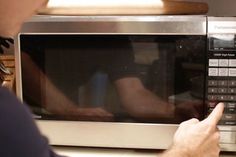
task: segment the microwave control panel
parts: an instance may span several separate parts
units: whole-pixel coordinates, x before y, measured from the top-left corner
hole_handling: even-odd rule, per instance
[[[208,113],[210,113],[218,102],[223,102],[225,105],[224,113],[220,122],[221,125],[236,125],[236,34],[212,34],[208,36],[208,43],[207,66],[206,89],[206,96],[208,109]]]

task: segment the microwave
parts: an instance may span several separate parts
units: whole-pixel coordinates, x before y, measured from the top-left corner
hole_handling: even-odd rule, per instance
[[[236,151],[236,17],[209,17],[201,15],[149,16],[59,16],[37,15],[25,23],[15,39],[16,81],[16,92],[18,97],[29,106],[38,125],[43,134],[47,136],[51,145],[117,148],[148,149],[166,149],[171,145],[173,136],[179,124],[183,121],[192,118],[204,119],[212,110],[218,102],[224,102],[225,106],[224,114],[218,125],[221,134],[220,145],[222,151]]]

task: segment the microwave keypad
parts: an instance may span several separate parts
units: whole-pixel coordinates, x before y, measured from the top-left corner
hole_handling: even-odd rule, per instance
[[[229,81],[223,80],[208,80],[208,97],[207,95],[208,103],[208,109],[209,113],[211,112],[217,103],[218,102],[224,102],[225,106],[224,113],[222,118],[220,124],[229,125],[236,125],[236,84],[234,84],[234,82],[236,83],[236,81],[230,80]]]
[[[220,124],[225,125],[236,125],[236,59],[214,58],[213,59],[209,59],[208,70],[207,89],[208,111],[208,113],[210,113],[218,102],[223,102],[225,105],[224,113],[220,122]]]

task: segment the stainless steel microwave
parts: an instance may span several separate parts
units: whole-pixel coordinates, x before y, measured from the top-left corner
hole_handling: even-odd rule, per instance
[[[208,115],[218,102],[225,102],[225,108],[224,114],[218,126],[221,132],[221,150],[226,151],[236,151],[236,17],[183,16],[35,16],[23,25],[22,29],[15,39],[16,79],[17,96],[30,107],[41,130],[49,139],[52,145],[97,147],[122,148],[153,149],[165,149],[169,147],[172,141],[172,137],[180,122],[194,117],[202,120]]]

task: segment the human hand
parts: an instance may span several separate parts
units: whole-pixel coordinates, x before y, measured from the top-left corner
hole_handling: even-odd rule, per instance
[[[103,121],[112,121],[114,117],[113,114],[100,107],[96,107],[94,108],[78,108],[76,112],[73,113],[78,117],[79,120],[86,120]]]
[[[191,119],[180,124],[180,125],[174,136],[173,145],[172,149],[175,150],[181,154],[182,154],[182,157],[218,157],[220,152],[219,141],[220,136],[219,131],[217,128],[217,124],[219,120],[220,120],[223,113],[224,105],[223,103],[219,103],[208,117],[204,120],[200,122],[196,119]]]
[[[202,101],[201,101],[195,100],[197,101],[192,101],[176,104],[175,109],[175,119],[179,122],[181,122],[187,120],[191,118],[199,118],[197,119],[201,118],[201,114],[200,114],[202,111],[203,105]]]
[[[12,40],[14,39],[8,38],[4,38],[0,37],[0,53],[2,54],[4,51],[3,47],[8,48],[9,48],[11,43],[12,45],[14,41]]]
[[[114,119],[114,115],[106,110],[100,107],[75,107],[71,107],[65,110],[59,110],[55,111],[50,110],[50,114],[57,116],[57,118],[61,118],[64,120],[71,120],[88,121],[113,121]]]

